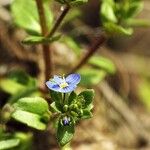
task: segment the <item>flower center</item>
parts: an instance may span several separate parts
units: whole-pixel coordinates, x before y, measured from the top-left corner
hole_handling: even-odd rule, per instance
[[[63,82],[59,85],[61,89],[62,88],[66,88],[68,85],[69,84],[65,81]]]

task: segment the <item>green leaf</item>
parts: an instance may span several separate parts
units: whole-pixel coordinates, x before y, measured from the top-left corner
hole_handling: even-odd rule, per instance
[[[89,1],[87,0],[55,0],[58,2],[62,4],[69,4],[71,6],[78,6],[83,4]]]
[[[119,25],[109,22],[110,23],[104,23],[104,27],[106,31],[107,32],[112,35],[116,34],[127,35],[131,35],[133,33],[133,29],[131,28],[125,28]]]
[[[104,70],[100,70],[92,68],[81,68],[83,69],[79,70],[79,74],[81,75],[81,79],[82,79],[80,83],[80,85],[87,86],[95,85],[99,83],[99,82],[103,80],[106,75],[106,72]]]
[[[25,87],[22,85],[12,80],[4,78],[5,79],[0,79],[0,89],[6,92],[6,93],[13,94],[17,93],[19,91],[24,89]]]
[[[82,119],[87,119],[92,118],[93,115],[92,115],[91,111],[87,109],[83,109],[83,114],[81,118]]]
[[[47,38],[42,36],[32,36],[28,37],[21,42],[24,44],[28,44],[26,45],[35,44],[47,43],[51,43],[60,39],[61,36],[59,35],[57,36],[55,36],[51,38]]]
[[[60,120],[58,124],[57,135],[57,140],[60,146],[63,146],[70,142],[73,137],[75,130],[74,129],[74,125],[72,122],[70,125],[64,126],[60,123]]]
[[[20,141],[19,139],[6,139],[8,140],[4,140],[0,141],[0,150],[11,149],[19,145]]]
[[[68,104],[70,105],[74,99],[76,99],[77,96],[75,92],[73,91],[72,91],[69,96],[68,99]]]
[[[22,123],[27,124],[29,126],[39,130],[45,130],[46,128],[46,124],[42,122],[42,117],[39,115],[32,113],[21,110],[15,110],[12,114],[12,118],[13,118],[18,121]]]
[[[76,1],[71,1],[70,4],[72,6],[79,6],[84,4],[88,2],[88,0],[74,0]]]
[[[85,103],[84,106],[85,104],[84,108],[89,106],[92,102],[94,97],[94,90],[92,89],[88,89],[84,91],[79,94],[78,96],[82,96],[84,98],[85,102]]]
[[[8,103],[11,103],[12,104],[19,100],[21,98],[29,96],[35,96],[36,94],[36,97],[38,93],[35,93],[38,91],[37,87],[27,87],[23,89],[18,91],[18,92],[13,95],[8,99]]]
[[[56,106],[58,110],[62,111],[63,108],[61,104],[62,98],[62,93],[58,92],[57,92],[50,90],[50,94],[51,98],[55,103]]]
[[[17,101],[18,102],[14,104],[15,109],[19,109],[25,111],[37,114],[42,115],[45,113],[48,113],[49,112],[49,108],[48,104],[46,100],[40,97],[25,97],[27,98],[22,98]]]
[[[12,71],[8,74],[8,78],[14,81],[23,85],[32,86],[36,86],[37,84],[35,79],[30,76],[25,72],[22,70],[14,70],[16,71]]]
[[[108,0],[104,0],[102,3],[101,8],[101,15],[105,23],[105,21],[110,21],[116,23],[117,21],[117,19],[114,12],[114,1],[113,0],[109,0],[108,2]]]
[[[41,33],[41,30],[39,22],[39,18],[37,10],[37,6],[36,5],[35,0],[13,0],[11,5],[12,15],[12,16],[14,20],[15,24],[24,29],[35,34],[36,33]],[[46,20],[47,24],[49,30],[51,26],[53,21],[53,17],[52,13],[49,8],[47,4],[48,3],[45,3],[44,7],[46,18]]]
[[[28,92],[30,90],[28,89],[33,89],[37,88],[37,83],[35,79],[31,77],[23,71],[19,70],[15,71],[13,71],[9,73],[9,75],[5,78],[0,79],[0,89],[14,96],[19,95],[23,92],[24,94],[27,88]]]
[[[129,18],[131,18],[137,16],[142,10],[144,6],[144,5],[143,1],[134,1],[136,2],[132,2],[131,1],[130,6],[127,12],[126,16]]]
[[[99,69],[103,69],[109,73],[114,74],[116,70],[116,68],[112,61],[104,57],[100,56],[93,56],[89,61],[89,63],[95,66],[101,68]]]

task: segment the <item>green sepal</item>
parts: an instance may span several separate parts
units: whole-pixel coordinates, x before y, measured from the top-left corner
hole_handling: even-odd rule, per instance
[[[69,96],[68,99],[68,105],[69,105],[76,99],[77,95],[74,91],[72,91]]]
[[[50,90],[50,95],[53,102],[54,100],[56,108],[60,111],[63,111],[62,102],[62,97],[63,99],[62,94],[63,93],[57,92]]]
[[[61,124],[61,120],[60,119],[58,123],[57,134],[57,140],[60,146],[63,146],[70,142],[73,137],[75,130],[74,123],[72,122],[68,125],[65,126]]]

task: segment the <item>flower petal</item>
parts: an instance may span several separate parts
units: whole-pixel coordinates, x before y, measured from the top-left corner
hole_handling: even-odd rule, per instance
[[[54,75],[54,76],[53,80],[58,84],[60,84],[64,81],[60,76]]]
[[[61,88],[60,87],[59,92],[64,93],[68,93],[73,91],[73,89],[74,91],[77,86],[75,85],[71,86],[69,86],[65,88]]]
[[[77,84],[80,82],[81,78],[79,74],[71,74],[66,77],[66,81],[68,84],[72,84],[76,85]]]
[[[59,92],[60,89],[59,85],[51,81],[47,81],[46,84],[49,89]]]

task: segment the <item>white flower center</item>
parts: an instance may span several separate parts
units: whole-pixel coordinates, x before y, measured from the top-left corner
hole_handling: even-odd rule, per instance
[[[65,81],[63,82],[59,85],[61,89],[62,88],[66,88],[68,85],[69,84]]]

